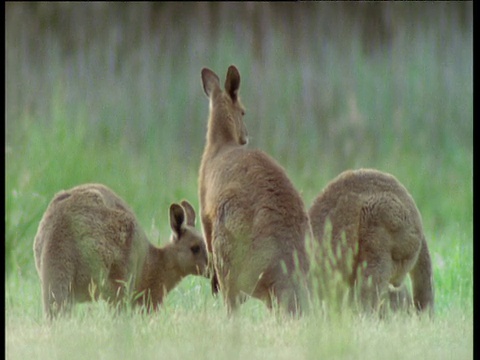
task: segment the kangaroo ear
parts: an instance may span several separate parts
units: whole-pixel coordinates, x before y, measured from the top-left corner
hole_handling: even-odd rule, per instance
[[[238,100],[237,99],[240,83],[240,75],[237,68],[233,65],[231,65],[228,69],[225,84],[225,89],[232,99],[234,101]]]
[[[182,232],[182,228],[185,220],[185,216],[184,209],[179,205],[175,203],[170,205],[170,225],[174,235],[174,239],[179,239]]]
[[[186,215],[186,224],[193,227],[195,226],[195,221],[196,216],[195,211],[193,207],[187,200],[183,200],[182,202],[181,200],[181,205],[182,205],[185,211]]]
[[[211,95],[215,89],[220,88],[220,81],[217,75],[211,70],[207,68],[203,68],[201,72],[203,87],[206,94],[210,99]]]

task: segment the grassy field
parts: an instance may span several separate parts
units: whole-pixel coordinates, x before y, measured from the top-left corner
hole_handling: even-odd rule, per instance
[[[390,34],[383,42],[365,43],[361,15],[345,15],[333,5],[306,4],[291,11],[292,22],[278,14],[279,8],[266,3],[257,7],[197,5],[188,12],[185,6],[166,5],[158,9],[144,5],[113,11],[110,5],[16,5],[8,4],[6,15],[6,71],[5,300],[6,358],[11,359],[38,358],[154,358],[369,359],[470,359],[473,355],[473,60],[471,11],[463,21],[452,5],[387,5],[380,13],[389,14]],[[71,317],[49,324],[43,318],[39,280],[35,270],[32,247],[38,222],[55,192],[86,182],[101,182],[112,188],[131,205],[153,244],[163,245],[169,237],[168,204],[186,198],[198,209],[197,178],[206,129],[208,102],[201,85],[200,72],[206,65],[223,79],[230,63],[238,66],[242,79],[240,95],[247,109],[245,121],[251,137],[249,146],[261,148],[278,160],[301,192],[307,207],[330,179],[348,168],[372,167],[392,173],[409,189],[421,213],[433,261],[436,296],[436,317],[432,320],[399,314],[383,320],[351,313],[332,314],[319,305],[307,316],[298,320],[276,318],[258,301],[249,299],[235,319],[228,319],[221,298],[212,298],[208,279],[189,276],[167,297],[164,309],[152,316],[128,312],[117,317],[103,302],[78,306]],[[431,16],[428,21],[419,21],[427,11]]]

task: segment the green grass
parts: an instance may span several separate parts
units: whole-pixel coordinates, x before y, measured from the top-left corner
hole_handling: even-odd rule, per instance
[[[193,278],[186,280],[170,294],[164,308],[152,317],[138,314],[115,316],[105,302],[77,306],[72,317],[61,319],[53,324],[44,323],[38,301],[34,298],[20,297],[40,288],[34,283],[21,284],[28,289],[25,293],[16,295],[17,299],[7,299],[8,312],[6,318],[6,347],[8,358],[103,358],[107,359],[140,357],[151,358],[185,358],[208,359],[239,358],[270,359],[351,358],[394,359],[415,358],[421,355],[425,359],[471,358],[473,354],[473,330],[472,309],[454,305],[437,315],[434,321],[413,316],[397,315],[385,320],[356,315],[348,312],[335,316],[327,316],[319,311],[300,319],[274,318],[259,301],[252,300],[243,305],[237,318],[229,319],[219,299],[213,299],[205,289],[208,285],[207,279]]]
[[[226,21],[218,23],[218,32],[208,32],[200,15],[172,21],[176,6],[160,12],[156,31],[132,21],[142,14],[143,5],[128,9],[132,18],[112,15],[111,23],[105,22],[107,7],[97,4],[94,13],[73,12],[77,21],[69,25],[41,21],[49,5],[37,17],[15,5],[7,6],[6,87],[5,283],[6,355],[8,359],[39,358],[273,358],[330,358],[337,359],[360,358],[473,358],[473,57],[471,24],[462,30],[452,11],[440,10],[425,23],[401,17],[388,46],[365,53],[361,36],[352,36],[351,28],[361,25],[361,18],[351,17],[341,23],[333,6],[311,4],[298,32],[267,11],[260,16],[267,25],[259,37],[238,8],[219,8]],[[125,314],[116,317],[104,302],[77,306],[72,316],[50,325],[44,321],[39,280],[35,270],[32,246],[39,220],[55,192],[86,182],[101,182],[112,188],[131,205],[153,244],[162,245],[169,239],[168,205],[187,198],[198,211],[197,176],[205,138],[208,102],[201,85],[200,68],[211,67],[223,80],[228,64],[237,64],[242,78],[240,94],[247,109],[245,120],[253,147],[260,147],[280,162],[301,193],[307,206],[330,180],[347,168],[372,167],[394,174],[410,191],[421,213],[433,261],[436,296],[436,315],[434,321],[401,315],[382,320],[349,313],[330,315],[319,307],[299,320],[276,318],[258,300],[248,300],[234,320],[228,320],[222,299],[211,297],[209,280],[190,276],[167,296],[163,309],[155,315]],[[237,17],[247,24],[240,32],[230,26]],[[66,28],[55,31],[45,26],[46,22]],[[90,34],[88,43],[81,40],[82,30]],[[255,51],[256,40],[263,46],[260,54]],[[332,33],[325,32],[325,23],[336,30]],[[61,11],[68,15],[68,4]],[[391,8],[398,12],[402,5]]]

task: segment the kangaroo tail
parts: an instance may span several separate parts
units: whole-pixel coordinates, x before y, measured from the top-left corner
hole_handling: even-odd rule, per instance
[[[412,283],[413,297],[414,304],[418,311],[423,311],[428,310],[431,315],[433,315],[434,307],[434,290],[433,275],[431,259],[427,244],[424,235],[422,239],[421,249],[416,263],[410,274]]]

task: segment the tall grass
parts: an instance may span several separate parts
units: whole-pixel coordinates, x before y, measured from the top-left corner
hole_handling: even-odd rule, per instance
[[[240,315],[232,319],[227,318],[223,307],[208,294],[202,294],[191,289],[206,287],[201,278],[196,284],[181,284],[182,295],[172,294],[162,310],[153,316],[134,314],[127,316],[115,316],[103,302],[87,307],[77,307],[73,317],[61,319],[52,325],[42,321],[40,316],[32,316],[31,311],[23,315],[18,308],[30,308],[24,299],[22,306],[13,304],[11,308],[19,310],[6,313],[6,349],[8,358],[41,358],[58,359],[67,357],[72,359],[97,358],[109,359],[122,358],[181,358],[210,359],[239,358],[266,359],[362,358],[379,359],[400,359],[421,357],[427,359],[472,358],[473,332],[471,313],[455,308],[431,321],[413,316],[393,316],[387,321],[353,314],[347,311],[337,316],[329,317],[317,313],[300,319],[285,319],[272,317],[261,302],[248,301],[240,310]]]
[[[176,5],[172,4],[9,4],[6,13],[6,138],[5,233],[7,354],[11,358],[60,357],[79,352],[79,357],[154,356],[158,350],[184,357],[216,358],[252,356],[258,358],[312,358],[319,354],[332,358],[367,357],[405,358],[425,353],[426,358],[447,358],[452,354],[469,356],[472,342],[471,317],[473,310],[473,137],[473,61],[471,7],[464,20],[453,4],[432,5],[408,4],[377,5],[390,30],[384,40],[373,41],[378,31],[363,32],[363,17],[344,4],[302,4],[275,6],[271,4]],[[252,300],[242,307],[239,321],[226,321],[221,299],[212,299],[207,279],[188,278],[169,295],[163,311],[154,317],[112,318],[103,305],[83,308],[72,318],[52,327],[43,324],[38,277],[35,272],[32,245],[38,222],[55,192],[86,182],[101,182],[111,187],[131,205],[153,243],[160,244],[168,240],[168,205],[185,197],[198,209],[197,176],[206,130],[208,103],[201,86],[200,69],[207,65],[223,78],[229,64],[236,64],[241,74],[240,96],[248,111],[245,118],[252,146],[264,149],[284,166],[308,206],[329,180],[347,168],[372,167],[392,173],[410,190],[420,210],[434,263],[438,320],[432,324],[402,317],[383,323],[356,317],[330,322],[321,313],[295,323],[276,322],[259,302]]]

